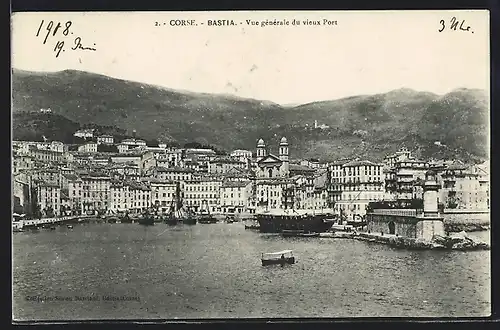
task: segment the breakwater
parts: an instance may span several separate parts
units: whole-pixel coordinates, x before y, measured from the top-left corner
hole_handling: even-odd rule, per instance
[[[384,244],[392,246],[397,248],[421,250],[435,249],[456,250],[466,251],[471,250],[489,250],[490,248],[489,244],[475,240],[469,237],[464,233],[458,235],[446,236],[435,235],[431,240],[428,240],[391,235],[384,235],[369,233],[358,233],[352,238],[359,240]]]
[[[446,232],[459,232],[463,231],[468,232],[485,231],[490,229],[490,212],[457,212],[459,211],[452,212],[448,211],[443,213],[443,217],[444,227]]]
[[[431,250],[435,249],[448,250],[459,250],[463,251],[480,250],[490,250],[490,245],[484,242],[479,241],[470,237],[464,232],[457,234],[446,236],[435,235],[431,240],[429,240],[392,235],[376,233],[358,232],[329,232],[320,234],[320,238],[334,238],[351,239],[388,245],[393,247],[410,250]]]
[[[96,217],[94,216],[68,216],[64,217],[44,218],[38,219],[20,220],[13,223],[13,229],[20,229],[32,227],[36,227],[46,225],[60,223],[67,223],[76,222],[82,219],[88,219]]]

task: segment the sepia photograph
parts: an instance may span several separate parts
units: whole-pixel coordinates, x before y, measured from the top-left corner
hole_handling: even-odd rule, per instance
[[[416,318],[491,317],[490,140],[490,18],[488,10],[407,11],[18,12],[11,15],[11,52],[12,322],[44,321],[273,319],[393,317]]]

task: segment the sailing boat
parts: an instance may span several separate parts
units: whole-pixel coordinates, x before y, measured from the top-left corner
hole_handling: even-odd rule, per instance
[[[138,219],[138,223],[142,225],[147,225],[149,226],[154,225],[154,216],[149,211],[145,211]]]
[[[200,223],[206,224],[210,224],[217,223],[217,219],[211,214],[208,205],[207,208],[200,211],[199,222]]]
[[[180,195],[180,183],[176,181],[176,187],[175,198],[171,204],[169,213],[166,217],[165,222],[170,225],[175,225],[179,223],[182,223],[191,225],[195,225],[197,222],[194,212],[186,207],[184,207],[182,199]]]

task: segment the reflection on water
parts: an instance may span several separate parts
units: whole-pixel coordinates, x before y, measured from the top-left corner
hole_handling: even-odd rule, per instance
[[[490,314],[490,251],[461,252],[396,250],[387,246],[347,239],[307,238],[288,238],[246,230],[242,223],[218,224],[170,227],[162,224],[146,227],[135,224],[78,224],[71,230],[63,226],[54,231],[41,231],[37,233],[15,233],[13,237],[13,287],[14,291],[13,312],[16,319],[95,319],[297,317],[416,316],[482,316]],[[297,261],[296,265],[261,267],[260,253],[293,248]],[[88,296],[98,297],[99,301],[28,301],[27,296],[63,297]],[[102,295],[114,297],[139,297],[135,300],[104,301]],[[488,238],[489,233],[474,233]]]

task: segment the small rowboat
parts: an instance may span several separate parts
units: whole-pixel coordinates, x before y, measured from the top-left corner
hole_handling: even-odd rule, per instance
[[[285,250],[281,251],[268,253],[262,253],[261,259],[263,267],[264,266],[278,264],[284,265],[287,264],[294,264],[295,262],[295,258],[293,255],[293,251],[291,250]]]
[[[313,232],[306,232],[302,230],[282,230],[282,236],[285,237],[319,237],[319,233]]]
[[[313,232],[310,232],[306,233],[300,233],[296,236],[299,237],[318,237],[321,235],[318,233]]]

